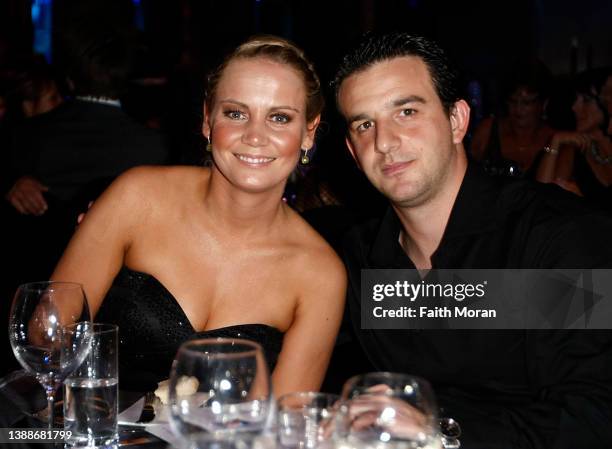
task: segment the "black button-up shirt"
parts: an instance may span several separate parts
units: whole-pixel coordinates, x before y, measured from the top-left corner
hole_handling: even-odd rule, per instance
[[[368,359],[377,370],[403,372],[424,377],[432,382],[444,415],[455,418],[463,428],[463,448],[595,448],[612,447],[612,331],[460,330],[366,330],[360,328],[360,270],[383,268],[415,269],[414,265],[398,242],[401,224],[391,207],[384,217],[356,228],[348,235],[345,247],[345,262],[349,273],[348,310],[353,330]],[[608,216],[585,209],[581,201],[555,187],[489,177],[474,166],[469,166],[440,244],[431,259],[433,268],[612,268],[612,221]]]

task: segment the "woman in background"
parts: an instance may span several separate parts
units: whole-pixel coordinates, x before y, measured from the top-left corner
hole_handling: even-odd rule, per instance
[[[540,151],[550,140],[554,132],[544,119],[551,79],[548,69],[540,62],[520,65],[506,83],[505,92],[507,114],[499,118],[491,117],[483,120],[476,129],[471,144],[471,151],[474,159],[482,162],[487,170],[493,174],[500,174],[516,176],[524,175],[530,177],[534,177],[534,163]]]
[[[343,264],[323,239],[281,200],[285,185],[302,152],[312,148],[323,104],[318,76],[300,49],[282,38],[254,37],[237,48],[209,78],[203,127],[214,162],[211,167],[150,167],[133,169],[120,177],[95,203],[78,229],[53,274],[52,279],[78,281],[84,285],[96,321],[119,323],[121,339],[120,353],[122,388],[148,390],[167,375],[178,345],[193,337],[239,337],[261,342],[273,371],[272,377],[275,395],[301,390],[317,390],[322,382],[342,316],[346,282]]]
[[[576,123],[575,131],[560,131],[554,134],[538,169],[538,180],[542,182],[555,182],[565,188],[584,197],[595,206],[612,210],[612,142],[607,132],[609,117],[607,109],[601,100],[601,92],[608,76],[607,70],[595,69],[584,72],[577,77],[574,84],[575,100],[572,106]]]

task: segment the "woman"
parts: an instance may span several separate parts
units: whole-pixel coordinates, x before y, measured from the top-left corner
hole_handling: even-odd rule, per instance
[[[346,281],[343,265],[325,241],[282,201],[285,184],[303,149],[307,151],[313,145],[323,103],[318,77],[300,50],[287,41],[273,37],[255,37],[238,47],[210,77],[203,127],[214,161],[212,168],[188,167],[146,167],[134,169],[121,176],[94,204],[74,236],[53,274],[53,279],[83,282],[95,320],[119,322],[122,343],[119,351],[125,367],[120,376],[124,388],[149,389],[167,375],[178,344],[189,338],[226,336],[248,338],[261,342],[272,365],[278,356],[272,376],[275,395],[300,390],[317,390],[322,382],[342,315]],[[119,270],[118,287],[104,299]]]
[[[488,170],[494,174],[534,176],[530,170],[534,163],[539,152],[549,141],[554,131],[543,119],[548,99],[548,91],[550,83],[550,75],[545,67],[541,63],[537,64],[532,63],[520,67],[507,83],[506,94],[507,115],[499,118],[492,117],[483,120],[475,130],[471,145],[471,152],[475,159],[482,162]]]
[[[565,188],[584,197],[595,206],[612,209],[612,142],[606,132],[609,119],[607,109],[602,103],[600,97],[602,88],[607,78],[607,71],[594,69],[583,73],[575,81],[575,100],[572,106],[576,123],[576,131],[560,131],[554,134],[539,167],[537,179],[542,182],[555,182]]]

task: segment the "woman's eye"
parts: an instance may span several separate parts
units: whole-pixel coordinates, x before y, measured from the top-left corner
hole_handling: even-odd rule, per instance
[[[356,130],[359,132],[363,132],[371,128],[373,125],[371,121],[365,121],[356,126]]]
[[[273,114],[271,118],[273,122],[278,123],[287,123],[291,120],[290,117],[285,114]]]
[[[226,111],[225,110],[224,115],[233,120],[239,120],[244,118],[244,114],[242,112],[234,110],[229,110],[231,111]]]

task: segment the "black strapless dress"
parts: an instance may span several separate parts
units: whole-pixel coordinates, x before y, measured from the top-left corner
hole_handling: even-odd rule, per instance
[[[152,391],[157,387],[158,382],[169,377],[171,364],[180,345],[185,341],[196,338],[215,338],[219,337],[248,339],[262,345],[271,372],[275,365],[282,346],[283,333],[274,327],[262,324],[243,324],[200,332],[195,331],[176,299],[156,278],[148,274],[123,268],[115,279],[95,318],[96,322],[112,323],[119,325],[119,382],[122,389],[134,391]]]

